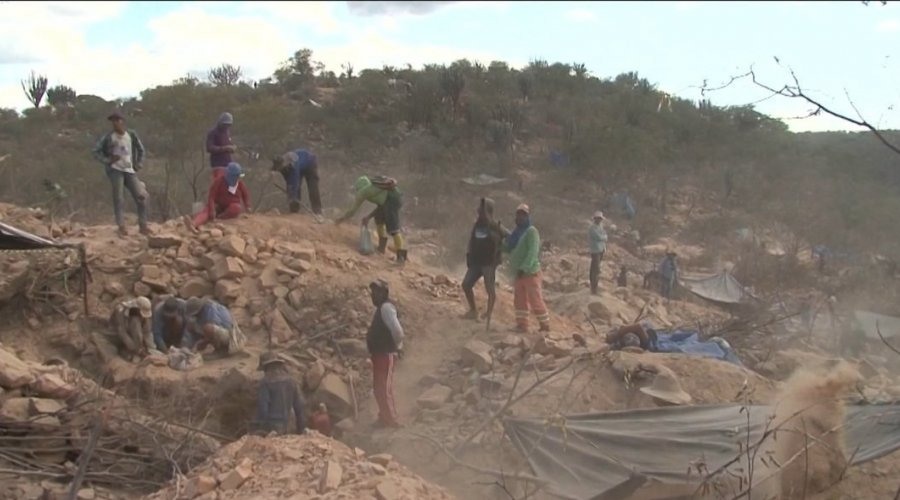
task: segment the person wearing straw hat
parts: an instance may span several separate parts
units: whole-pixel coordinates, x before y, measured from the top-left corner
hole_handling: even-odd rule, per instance
[[[115,306],[109,320],[111,328],[115,332],[123,347],[123,357],[130,360],[137,356],[144,357],[154,346],[153,337],[150,326],[150,320],[152,316],[152,305],[148,298],[141,296],[136,298],[123,300]]]
[[[686,392],[681,387],[677,377],[670,369],[660,366],[656,375],[650,385],[639,389],[643,393],[653,398],[654,402],[659,406],[672,406],[687,405],[692,402],[692,397]]]
[[[192,219],[186,214],[184,218],[185,225],[193,232],[197,232],[197,228],[211,220],[220,219],[231,219],[236,218],[244,211],[250,211],[250,204],[249,193],[242,179],[245,175],[242,168],[238,163],[232,162],[228,166],[224,175],[215,179],[209,189],[206,207]]]
[[[591,294],[596,295],[598,292],[598,288],[600,272],[600,266],[607,247],[608,236],[603,226],[604,216],[601,211],[596,211],[593,215],[593,222],[589,229],[589,242],[590,246],[591,262],[589,274]]]
[[[258,370],[265,372],[258,389],[256,418],[252,425],[258,432],[266,434],[270,432],[285,434],[289,432],[291,420],[291,412],[293,411],[296,433],[303,433],[306,429],[304,417],[304,402],[298,385],[288,372],[284,358],[271,350],[262,354],[259,360]]]
[[[246,338],[228,310],[225,306],[211,299],[204,299],[193,297],[186,302],[185,309],[185,316],[189,331],[197,340],[193,350],[200,353],[208,346],[213,346],[217,355],[222,357],[232,355],[242,351],[246,342]]]
[[[151,231],[147,222],[146,197],[141,195],[137,173],[141,168],[145,152],[142,142],[135,131],[127,128],[124,116],[116,110],[106,118],[111,122],[113,130],[102,137],[96,145],[93,151],[93,157],[106,166],[106,174],[112,185],[113,204],[115,219],[118,229],[119,236],[127,236],[128,232],[124,221],[124,190],[128,190],[134,200],[137,211],[140,234],[150,235]]]
[[[549,313],[542,295],[542,279],[540,259],[540,250],[541,246],[539,232],[531,223],[529,206],[523,203],[516,208],[516,227],[506,239],[505,251],[509,253],[509,269],[513,274],[515,280],[514,287],[514,301],[516,324],[514,331],[527,334],[529,322],[529,307],[538,319],[541,332],[550,332]]]

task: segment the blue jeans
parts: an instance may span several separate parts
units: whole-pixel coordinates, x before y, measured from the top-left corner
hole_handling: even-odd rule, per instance
[[[142,228],[147,226],[147,218],[145,202],[138,195],[138,180],[135,174],[122,172],[107,165],[106,172],[112,186],[113,203],[116,223],[120,228],[125,226],[124,219],[124,188],[129,191],[136,204],[139,226]]]

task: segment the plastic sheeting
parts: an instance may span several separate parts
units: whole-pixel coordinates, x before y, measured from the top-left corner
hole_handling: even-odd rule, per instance
[[[460,180],[465,183],[470,185],[481,186],[486,186],[495,184],[500,183],[507,180],[504,178],[500,178],[492,176],[485,174],[478,174],[480,175],[464,178]]]
[[[46,248],[59,246],[57,243],[13,227],[4,223],[0,222],[0,250],[26,250]]]
[[[698,332],[677,330],[670,332],[657,332],[656,344],[651,347],[652,352],[671,353],[679,353],[721,360],[742,366],[742,363],[732,348],[726,344],[722,345],[714,341],[701,341]]]
[[[878,329],[886,339],[894,337],[900,336],[900,318],[882,315],[866,311],[858,310],[854,312],[854,318],[857,324],[865,333],[867,338],[875,340],[879,340]]]
[[[504,425],[508,436],[539,478],[547,481],[547,491],[566,499],[587,500],[614,489],[637,489],[647,478],[670,484],[686,484],[697,480],[696,474],[688,476],[687,464],[702,458],[711,472],[724,465],[740,453],[740,444],[747,441],[747,414],[741,411],[741,405],[729,404],[644,409],[566,416],[565,432],[561,427],[547,425],[543,419],[506,419]],[[854,466],[881,457],[900,448],[900,404],[885,405],[848,405],[846,421],[846,448]],[[750,442],[757,442],[765,431],[771,406],[750,406]],[[627,499],[628,491],[613,496]]]
[[[693,293],[705,299],[717,302],[729,304],[736,304],[742,302],[747,295],[742,284],[728,272],[722,272],[722,273],[710,276],[686,275],[679,276],[679,283],[684,287]]]

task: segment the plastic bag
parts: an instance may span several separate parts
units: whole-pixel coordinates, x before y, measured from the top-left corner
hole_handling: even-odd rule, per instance
[[[359,248],[359,252],[363,255],[370,255],[375,252],[374,245],[371,233],[369,230],[367,225],[361,225],[360,231]]]

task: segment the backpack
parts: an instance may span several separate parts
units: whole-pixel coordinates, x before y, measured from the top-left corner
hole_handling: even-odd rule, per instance
[[[382,175],[378,175],[370,178],[371,184],[381,189],[389,191],[393,191],[397,186],[397,180],[391,177],[386,176]]]

